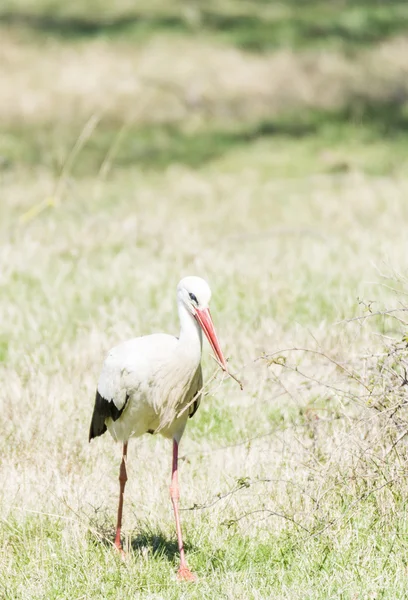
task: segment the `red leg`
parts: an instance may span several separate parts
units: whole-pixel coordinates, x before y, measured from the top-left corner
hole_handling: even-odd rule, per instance
[[[178,580],[195,581],[197,577],[191,572],[186,563],[179,516],[178,505],[179,501],[178,470],[178,443],[173,439],[173,454],[172,475],[172,479],[170,489],[170,494],[175,516],[179,552],[180,554],[180,566],[177,574]]]
[[[120,490],[119,501],[117,517],[117,524],[115,540],[115,546],[123,555],[124,553],[121,542],[121,532],[122,518],[123,506],[124,492],[127,479],[126,463],[127,453],[127,442],[123,444],[123,450],[122,459],[120,467],[120,476],[119,474]]]

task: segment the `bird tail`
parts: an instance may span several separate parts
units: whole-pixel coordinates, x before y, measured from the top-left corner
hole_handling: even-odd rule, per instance
[[[108,415],[104,405],[106,404],[106,400],[99,394],[99,390],[96,393],[95,403],[89,431],[89,442],[94,438],[99,436],[105,433],[107,429],[105,422],[105,420]]]

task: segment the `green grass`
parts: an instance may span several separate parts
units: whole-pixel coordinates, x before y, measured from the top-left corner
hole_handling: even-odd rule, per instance
[[[405,92],[406,8],[402,2],[266,2],[150,3],[58,2],[7,0],[0,11],[0,125],[0,405],[3,423],[0,444],[0,597],[7,599],[232,599],[405,599],[407,559],[405,400],[405,310],[388,316],[367,316],[387,308],[405,308],[407,288],[407,113]],[[174,287],[182,276],[193,273],[207,278],[213,291],[211,310],[225,354],[245,389],[218,374],[187,428],[180,449],[181,508],[188,562],[199,578],[193,586],[176,582],[177,548],[169,492],[171,448],[168,442],[153,435],[130,441],[123,537],[129,555],[123,563],[112,549],[118,489],[119,448],[108,436],[86,443],[97,377],[106,351],[121,340],[156,331],[178,332]],[[205,345],[203,356],[205,380],[211,379],[215,366]]]
[[[203,519],[198,536],[194,535],[188,545],[191,562],[200,578],[196,585],[189,585],[183,592],[171,572],[176,565],[174,543],[160,534],[134,532],[134,546],[125,565],[114,553],[112,549],[89,540],[67,539],[61,522],[43,517],[28,517],[23,524],[8,523],[9,558],[3,566],[2,594],[4,598],[61,598],[61,589],[65,598],[146,598],[165,597],[171,599],[180,598],[180,592],[190,598],[267,598],[273,595],[278,598],[317,598],[351,598],[364,587],[364,592],[379,598],[403,598],[405,593],[404,574],[407,560],[406,535],[406,520],[404,515],[394,515],[395,532],[387,539],[381,535],[383,523],[366,515],[373,512],[369,502],[360,505],[360,512],[350,519],[343,529],[339,540],[327,535],[310,537],[300,545],[288,531],[256,543],[248,536],[241,537],[223,525],[223,541],[215,545]],[[23,585],[8,575],[30,569],[30,574]]]
[[[42,1],[33,5],[24,1],[8,0],[0,14],[0,21],[13,27],[26,27],[29,32],[42,36],[75,40],[92,37],[109,39],[126,37],[137,43],[145,43],[150,37],[159,35],[184,36],[197,35],[204,39],[215,37],[227,44],[232,44],[250,51],[263,52],[283,47],[300,48],[335,49],[354,52],[362,47],[379,42],[391,36],[405,32],[408,22],[408,10],[405,3],[400,1],[387,2],[383,1],[334,2],[310,1],[298,2],[288,1],[277,4],[269,1],[226,2],[222,4],[211,2],[140,3],[130,10],[127,2],[117,3],[113,9],[101,1],[83,4],[77,1],[66,6],[59,3]]]
[[[114,145],[115,149],[112,160],[116,168],[126,169],[135,165],[146,169],[161,170],[173,164],[185,165],[192,168],[203,168],[209,163],[221,164],[231,170],[238,170],[243,161],[256,164],[258,169],[264,169],[265,176],[297,177],[312,173],[344,173],[356,168],[369,174],[380,175],[401,172],[406,169],[407,140],[403,133],[405,125],[402,119],[398,130],[396,121],[392,123],[380,122],[378,128],[368,113],[365,118],[366,124],[352,125],[340,116],[338,123],[332,122],[332,114],[320,114],[290,116],[269,122],[262,122],[246,128],[209,131],[205,129],[193,134],[181,131],[177,126],[128,127],[118,143],[118,127],[102,124],[82,150],[80,160],[75,161],[70,173],[77,177],[98,176]],[[57,176],[61,171],[70,149],[74,146],[79,132],[66,128],[48,131],[36,128],[20,130],[14,127],[8,131],[4,131],[0,151],[5,158],[2,169],[6,174],[10,169],[45,166]],[[251,144],[251,152],[246,151]]]

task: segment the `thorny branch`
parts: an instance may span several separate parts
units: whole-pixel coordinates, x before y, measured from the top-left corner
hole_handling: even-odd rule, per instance
[[[387,481],[381,485],[373,489],[367,491],[363,493],[352,502],[347,508],[345,513],[338,517],[334,519],[329,521],[320,529],[314,532],[309,536],[310,538],[319,536],[323,533],[328,529],[338,523],[345,520],[347,514],[356,506],[362,501],[366,499],[370,496],[399,480],[401,478],[394,478]]]
[[[304,489],[297,485],[296,483],[289,480],[261,478],[263,479],[250,480],[248,477],[238,478],[236,487],[223,494],[218,493],[213,500],[205,504],[199,505],[195,504],[191,507],[180,509],[188,511],[209,509],[222,500],[235,494],[241,490],[260,483],[278,483],[282,482],[290,484],[300,488],[302,492],[306,493]],[[286,514],[275,511],[271,509],[264,508],[253,510],[233,519],[226,520],[223,524],[229,528],[231,527],[243,519],[255,514],[260,513],[267,514],[267,516],[276,516],[288,520],[298,527],[309,533],[310,533],[306,527],[299,523],[292,517]],[[311,497],[314,502],[318,502],[313,498]]]
[[[259,514],[286,519],[305,531],[306,535],[300,542],[321,535],[329,529],[349,520],[359,504],[371,496],[405,478],[407,473],[402,467],[389,462],[388,457],[408,435],[408,416],[395,417],[408,408],[407,392],[408,372],[408,342],[406,333],[402,332],[400,341],[393,338],[384,339],[384,351],[357,357],[361,362],[352,366],[343,364],[322,351],[308,348],[294,347],[259,356],[255,361],[265,360],[270,366],[274,364],[311,382],[331,389],[339,401],[343,398],[352,398],[364,411],[347,416],[347,420],[354,424],[356,435],[363,428],[366,437],[353,449],[350,445],[352,431],[347,430],[347,435],[334,446],[336,452],[341,451],[342,445],[353,462],[350,464],[358,465],[359,473],[353,468],[352,481],[361,480],[361,485],[365,485],[374,478],[383,477],[385,482],[356,496],[339,516],[326,518],[323,526],[320,519],[319,525],[311,526],[300,523],[292,516],[268,507],[254,508],[237,517],[224,522],[226,526],[231,526],[246,518]],[[319,356],[331,363],[348,379],[356,383],[355,391],[351,392],[313,375],[309,375],[298,368],[300,364],[288,365],[288,356],[290,352],[307,353]],[[212,508],[218,503],[239,493],[244,489],[260,483],[284,482],[280,479],[259,479],[239,478],[234,487],[226,492],[217,494],[207,502],[200,505],[196,504],[183,510],[203,510]],[[344,480],[338,488],[340,481],[334,481],[332,487],[321,489],[323,493],[317,500],[308,494],[316,508],[316,516],[320,511],[321,500],[323,496],[336,490],[340,494],[343,484],[347,491],[350,487],[347,478],[351,476],[344,472]],[[290,429],[307,428],[308,424],[292,423],[231,445],[247,445],[256,440]],[[402,308],[389,311],[381,311],[351,320],[358,320],[377,315],[391,315],[395,312],[408,310]],[[314,476],[321,475],[322,484],[327,480],[329,464],[323,473],[316,472]],[[332,422],[347,415],[336,414],[336,419],[327,419]],[[228,445],[211,451],[221,450],[232,446]],[[377,419],[378,425],[373,426],[373,419]],[[308,519],[312,518],[314,513],[309,513]],[[285,483],[296,484],[288,479]],[[318,418],[315,425],[323,420]],[[401,319],[397,319],[402,324],[406,324]],[[302,493],[307,493],[298,486]],[[388,440],[388,445],[383,444]]]
[[[404,320],[400,319],[393,314],[395,313],[404,312],[408,312],[408,308],[401,307],[399,308],[382,311],[370,312],[364,315],[362,315],[348,319],[346,319],[336,322],[335,325],[354,322],[359,321],[363,321],[369,318],[377,316],[391,316],[397,320],[404,325],[408,324]]]
[[[234,519],[230,519],[222,524],[226,525],[227,527],[231,527],[243,519],[258,513],[262,513],[268,516],[276,516],[284,519],[289,521],[299,528],[305,531],[310,535],[310,531],[304,526],[288,515],[283,513],[279,513],[273,510],[265,508],[260,509],[256,509],[252,511],[246,513]]]
[[[389,480],[378,486],[359,495],[347,508],[346,512],[334,519],[327,521],[324,526],[317,530],[313,531],[287,514],[283,513],[267,508],[254,509],[243,514],[238,517],[229,519],[222,523],[229,528],[242,520],[256,514],[263,514],[267,516],[274,516],[285,519],[304,531],[309,535],[301,541],[303,541],[321,535],[329,528],[346,519],[347,515],[361,502],[377,492],[391,485],[402,478],[398,477]],[[199,505],[193,505],[192,507],[181,509],[186,511],[199,510],[210,508],[220,501],[242,490],[258,483],[273,483],[282,482],[294,484],[290,480],[272,479],[259,479],[251,481],[249,478],[239,478],[235,487],[224,494],[217,494],[215,498],[207,504]],[[317,505],[317,500],[311,497]]]
[[[337,361],[324,352],[313,349],[305,348],[292,347],[290,348],[285,348],[270,354],[266,354],[261,356],[255,360],[263,360],[270,361],[272,365],[275,361],[274,357],[282,354],[283,353],[287,353],[295,351],[298,352],[310,353],[318,355],[325,358],[347,374],[350,378],[354,379],[357,383],[367,389],[368,389],[366,385],[359,376],[348,369],[342,364]],[[285,364],[278,361],[276,364],[280,364],[282,367]]]
[[[300,489],[301,492],[307,495],[317,504],[317,500],[308,494],[304,488],[295,482],[290,480],[282,479],[261,478],[253,480],[247,477],[242,477],[237,480],[237,484],[234,488],[223,494],[221,493],[216,494],[212,500],[207,503],[199,505],[195,503],[193,506],[180,509],[185,511],[202,510],[210,508],[222,500],[233,495],[242,489],[249,488],[260,483],[284,483],[289,484]]]

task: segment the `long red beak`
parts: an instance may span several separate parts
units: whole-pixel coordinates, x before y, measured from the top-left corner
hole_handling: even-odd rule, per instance
[[[228,372],[228,369],[226,361],[221,349],[216,333],[211,316],[210,312],[208,308],[202,310],[196,309],[195,317],[200,325],[206,336],[217,358],[225,371]]]

